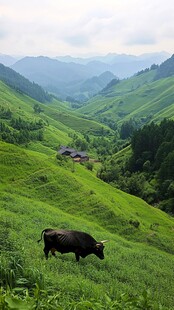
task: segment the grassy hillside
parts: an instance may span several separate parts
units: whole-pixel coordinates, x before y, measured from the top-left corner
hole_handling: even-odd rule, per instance
[[[0,189],[1,193],[1,235],[7,235],[1,246],[2,256],[2,262],[6,256],[11,255],[22,265],[22,275],[28,281],[38,281],[43,289],[51,285],[54,292],[57,287],[60,297],[68,294],[70,299],[78,301],[81,295],[88,299],[104,300],[103,292],[113,299],[123,291],[132,294],[139,294],[145,289],[149,288],[154,298],[170,308],[174,305],[172,289],[173,273],[172,273],[174,246],[173,228],[174,224],[173,219],[162,212],[149,206],[141,200],[117,190],[97,179],[93,173],[86,170],[83,166],[76,164],[74,173],[70,161],[65,167],[59,165],[54,156],[49,156],[22,149],[18,147],[1,142],[0,147],[1,181]],[[77,265],[73,253],[62,256],[58,254],[56,259],[51,258],[46,262],[43,255],[43,245],[37,245],[37,240],[40,236],[41,230],[47,227],[78,229],[91,233],[97,240],[106,239],[110,240],[105,249],[105,259],[103,263],[91,255]],[[131,219],[141,222],[138,229],[129,223]]]
[[[0,81],[0,107],[11,110],[13,116],[17,118],[20,117],[25,120],[32,121],[42,120],[45,122],[44,135],[44,139],[42,143],[42,147],[48,147],[57,148],[61,144],[69,144],[72,140],[71,136],[74,134],[79,135],[89,133],[93,136],[98,135],[102,132],[107,133],[112,131],[108,127],[96,122],[83,117],[81,115],[71,111],[63,103],[56,100],[49,104],[45,105],[38,102],[11,89]],[[35,113],[33,108],[36,104],[39,106],[42,112],[40,113]],[[31,142],[28,147],[32,146]]]
[[[22,266],[14,285],[21,286],[19,278],[24,277],[27,284],[21,284],[25,286],[32,288],[36,281],[42,290],[52,287],[52,293],[58,290],[60,302],[65,305],[71,300],[80,300],[81,297],[104,302],[105,298],[104,292],[113,300],[123,292],[136,295],[149,288],[154,299],[172,309],[173,305],[173,273],[171,272],[174,261],[173,257],[174,249],[173,243],[174,239],[173,232],[174,223],[172,218],[162,212],[151,207],[141,200],[117,190],[97,179],[93,173],[86,170],[83,166],[76,164],[72,171],[72,163],[68,162],[62,166],[62,162],[56,161],[55,154],[50,156],[27,150],[1,142],[0,147],[1,183],[0,187],[1,221],[1,234],[6,236],[1,245],[3,271],[5,263],[7,272],[13,259]],[[107,239],[111,241],[105,246],[105,260],[101,262],[97,258],[90,256],[80,262],[78,266],[72,253],[62,256],[58,254],[56,259],[51,258],[46,262],[43,255],[43,245],[38,245],[36,241],[40,236],[41,230],[47,227],[73,229],[77,229],[89,232],[98,240]],[[136,228],[130,220],[137,221],[141,224]]]
[[[174,78],[173,77],[167,78],[152,82],[155,75],[155,69],[146,73],[130,78],[130,79],[121,81],[121,82],[105,91],[104,93],[91,99],[85,106],[79,109],[80,112],[90,116],[94,116],[99,119],[107,118],[115,121],[120,124],[125,121],[131,118],[141,121],[145,122],[149,120],[161,120],[164,116],[172,118],[174,117],[174,82],[173,84]]]
[[[76,127],[79,131],[84,128],[76,125],[71,119],[81,122],[76,114],[69,115],[69,127],[65,122],[58,120],[57,114],[65,113],[60,104],[59,111],[54,108],[59,102],[55,102],[50,106],[40,105],[44,111],[38,114],[34,114],[33,109],[34,100],[16,93],[1,83],[0,87],[1,105],[10,108],[14,115],[27,119],[40,118],[47,123],[44,134],[44,140],[39,142],[32,141],[26,146],[19,146],[0,141],[0,233],[2,237],[0,244],[0,283],[3,287],[0,294],[0,304],[6,309],[62,309],[115,309],[147,309],[147,304],[149,309],[174,309],[173,295],[174,286],[173,282],[174,246],[174,221],[172,217],[150,206],[142,200],[113,188],[96,177],[95,171],[89,171],[82,165],[73,163],[70,159],[56,158],[56,147],[58,143],[68,144],[71,140],[70,136]],[[73,253],[61,255],[57,252],[57,258],[51,257],[46,262],[43,252],[43,244],[36,244],[42,230],[49,227],[80,230],[90,233],[96,240],[100,241],[105,239],[109,240],[105,247],[105,258],[102,262],[92,254],[77,264]],[[91,126],[98,124],[84,119]],[[159,308],[155,303],[161,303],[163,307]],[[151,298],[148,297],[147,290],[150,290]],[[7,123],[9,120],[1,120]]]

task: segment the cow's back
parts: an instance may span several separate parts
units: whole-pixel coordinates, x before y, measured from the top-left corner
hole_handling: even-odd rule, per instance
[[[47,230],[44,235],[44,239],[47,243],[49,242],[59,244],[65,246],[71,246],[85,248],[92,246],[96,243],[96,241],[93,237],[88,234],[87,233],[73,230]]]

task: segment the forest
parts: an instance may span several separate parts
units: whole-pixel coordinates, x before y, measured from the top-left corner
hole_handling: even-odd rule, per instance
[[[174,152],[174,121],[165,119],[159,124],[152,122],[137,130],[133,131],[130,142],[131,154],[125,157],[126,159],[121,164],[117,156],[113,156],[105,161],[98,173],[98,177],[128,193],[141,197],[149,203],[169,213],[174,214],[174,172],[173,168]]]
[[[2,119],[0,123],[0,139],[3,141],[14,144],[26,144],[33,140],[35,141],[39,140],[39,141],[43,140],[43,137],[44,123],[41,119],[37,121],[30,121],[20,117],[19,118],[15,118],[12,113],[10,109],[5,110],[5,108],[1,106],[0,109],[0,119]]]

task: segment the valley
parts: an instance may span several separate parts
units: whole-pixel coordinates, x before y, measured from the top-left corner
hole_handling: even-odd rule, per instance
[[[174,222],[173,215],[149,204],[142,199],[123,191],[113,184],[104,182],[98,175],[100,169],[110,161],[112,173],[116,166],[122,167],[131,154],[131,136],[124,138],[120,136],[122,125],[133,119],[135,126],[134,130],[142,129],[154,122],[157,126],[165,118],[172,122],[174,118],[174,79],[172,75],[155,80],[158,68],[147,70],[131,77],[108,84],[98,94],[79,106],[72,107],[72,103],[63,101],[52,95],[44,103],[1,80],[0,84],[0,232],[1,236],[0,249],[0,283],[1,287],[0,304],[5,309],[51,309],[55,310],[76,309],[133,309],[172,310],[174,306],[173,294],[174,232]],[[105,259],[101,261],[93,254],[77,263],[72,253],[62,255],[57,252],[55,257],[50,257],[45,261],[42,243],[37,243],[44,228],[80,230],[89,233],[99,241],[108,239],[104,249]],[[71,158],[57,154],[62,145],[87,151],[92,164],[74,162]],[[172,153],[173,145],[169,138]]]

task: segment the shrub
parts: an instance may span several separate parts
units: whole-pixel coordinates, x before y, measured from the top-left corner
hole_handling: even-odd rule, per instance
[[[138,228],[140,226],[140,222],[137,220],[131,220],[133,219],[129,220],[129,223],[135,227],[136,228]]]
[[[86,163],[85,161],[85,166],[88,170],[92,171],[94,166],[92,162],[87,161]]]

